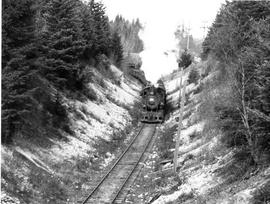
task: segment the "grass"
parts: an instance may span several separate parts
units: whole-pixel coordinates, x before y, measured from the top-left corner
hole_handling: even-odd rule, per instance
[[[10,160],[5,162],[9,169],[2,168],[2,179],[6,181],[3,187],[9,194],[19,198],[22,201],[26,203],[47,203],[51,204],[56,203],[62,204],[66,203],[68,195],[67,190],[60,177],[56,175],[53,175],[37,167],[33,166],[29,167],[29,163],[24,159],[20,157],[14,155]]]
[[[249,171],[254,168],[250,155],[250,153],[245,149],[238,150],[240,149],[238,149],[233,158],[233,160],[215,171],[216,175],[224,179],[226,184],[228,185],[237,181],[240,181],[244,179]]]
[[[254,197],[253,199],[253,203],[256,204],[267,203],[265,204],[270,203],[270,181],[268,180],[269,181],[265,183],[265,184],[255,191]]]
[[[133,124],[128,125],[124,130],[118,130],[113,133],[109,142],[101,138],[95,145],[97,152],[94,156],[92,152],[90,152],[88,157],[75,157],[67,161],[61,162],[63,163],[52,164],[51,169],[58,173],[53,175],[43,170],[28,164],[23,157],[16,155],[9,160],[5,160],[5,164],[8,168],[6,169],[2,168],[2,182],[2,186],[8,194],[18,198],[25,203],[43,203],[60,204],[70,202],[75,203],[83,197],[85,192],[91,188],[87,184],[99,179],[101,169],[101,165],[106,157],[106,153],[109,152],[116,155],[126,144],[127,137],[138,123],[138,121],[135,117]],[[84,115],[91,115],[88,111],[86,107],[82,106],[79,111],[75,111],[74,107],[70,107],[70,111],[75,113],[77,118],[85,119]],[[137,107],[133,108],[125,107],[134,114],[138,114]],[[93,118],[95,118],[102,123],[100,119],[92,115]],[[111,122],[110,127],[115,128]]]
[[[129,125],[124,129],[126,130],[121,130],[115,131],[113,132],[110,140],[106,140],[103,138],[99,138],[99,139],[94,145],[95,149],[97,150],[97,154],[101,156],[102,157],[104,157],[107,152],[113,153],[113,154],[117,152],[119,150],[124,148],[125,144],[125,140],[126,140],[128,135],[131,131],[132,127],[133,126]]]
[[[188,192],[190,193],[184,193],[180,196],[178,197],[176,203],[181,203],[186,201],[190,199],[193,199],[195,196],[193,192]]]

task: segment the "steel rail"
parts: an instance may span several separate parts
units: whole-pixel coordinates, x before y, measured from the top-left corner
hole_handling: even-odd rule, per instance
[[[118,164],[121,159],[123,158],[126,153],[130,148],[133,144],[136,139],[137,139],[145,125],[146,124],[142,124],[142,125],[139,130],[137,134],[132,140],[128,146],[125,150],[120,156],[114,164],[107,173],[103,176],[101,180],[91,192],[88,196],[83,202],[82,204],[86,204],[86,203],[97,190],[102,184],[112,171]]]
[[[126,178],[122,185],[121,186],[118,190],[112,201],[113,204],[117,199],[119,195],[123,189],[130,178],[133,174],[135,172],[136,168],[140,162],[144,155],[144,154],[148,148],[156,132],[156,129],[157,125],[154,126],[154,131],[147,144],[144,148],[142,153],[140,157],[134,166],[134,167],[130,173]]]

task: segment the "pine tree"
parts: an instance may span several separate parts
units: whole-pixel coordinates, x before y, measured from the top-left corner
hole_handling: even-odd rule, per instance
[[[45,65],[41,73],[46,76],[46,78],[54,83],[57,87],[72,89],[76,88],[77,78],[78,72],[80,69],[77,63],[82,54],[84,47],[85,42],[81,39],[81,25],[78,13],[78,2],[75,0],[51,0],[48,6],[47,11],[46,26],[47,30],[44,35],[43,42],[44,40],[44,45]]]
[[[2,33],[3,41],[2,39],[3,44],[2,57],[2,67],[3,69],[11,58],[15,51],[16,53],[18,48],[30,43],[33,39],[34,26],[34,17],[35,13],[34,4],[32,0],[23,0],[19,2],[12,0],[4,0],[2,4],[3,6],[3,14]]]
[[[247,148],[253,159],[254,163],[258,164],[260,161],[260,155],[265,154],[270,155],[269,124],[270,120],[269,113],[270,108],[269,79],[269,51],[270,29],[269,25],[270,7],[270,2],[242,1],[234,2],[227,2],[220,11],[203,44],[203,53],[205,57],[212,55],[221,62],[225,64],[226,71],[230,77],[232,88],[231,96],[233,99],[232,103],[236,106],[235,110],[226,111],[226,117],[221,119],[221,123],[226,123],[228,127],[238,124],[241,134],[232,128],[226,128],[231,131],[227,138],[234,138],[237,134],[241,145]],[[228,109],[228,107],[223,107],[223,111]],[[218,69],[222,71],[221,65]]]
[[[187,68],[192,62],[192,57],[190,53],[189,54],[186,48],[185,50],[182,54],[180,58],[178,66],[181,67]]]
[[[36,86],[33,85],[34,80],[37,76],[37,67],[36,60],[38,53],[35,46],[35,16],[36,10],[34,9],[35,2],[31,0],[18,1],[12,0],[3,2],[4,9],[2,14],[5,16],[4,23],[3,32],[5,32],[4,38],[3,40],[7,42],[4,51],[4,56],[6,56],[4,66],[2,72],[2,141],[5,143],[10,143],[14,134],[22,128],[22,126],[28,123],[28,118],[32,110],[35,106],[36,100],[32,97],[32,93],[36,90]],[[8,54],[12,53],[12,55]]]
[[[118,15],[112,23],[111,21],[111,26],[112,32],[116,32],[120,35],[122,44],[123,45],[123,49],[125,53],[137,53],[142,51],[143,49],[143,42],[139,37],[139,33],[141,29],[144,29],[139,21],[139,19],[136,19],[136,21],[129,22],[129,21],[124,19],[122,16]]]
[[[89,4],[89,7],[94,20],[94,28],[96,38],[95,39],[95,47],[96,53],[97,55],[104,54],[107,56],[109,56],[110,36],[110,30],[108,17],[105,14],[105,9],[102,3],[96,2],[93,0],[91,0]]]
[[[112,36],[111,49],[111,55],[116,66],[120,67],[121,65],[121,63],[123,59],[123,49],[120,36],[119,35],[117,32],[114,32]]]
[[[95,23],[94,22],[93,15],[91,14],[90,3],[86,5],[84,4],[83,3],[80,7],[80,15],[82,27],[81,26],[82,37],[85,41],[85,45],[83,53],[83,56],[84,60],[88,60],[88,61],[92,59],[96,56],[96,44],[95,44],[97,40]]]

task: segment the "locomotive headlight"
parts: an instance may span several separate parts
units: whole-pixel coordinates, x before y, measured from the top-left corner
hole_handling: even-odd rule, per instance
[[[151,105],[155,104],[155,98],[153,97],[149,97],[148,101],[150,105],[151,103]]]

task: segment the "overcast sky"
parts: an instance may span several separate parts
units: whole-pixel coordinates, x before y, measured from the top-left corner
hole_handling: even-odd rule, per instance
[[[174,37],[174,33],[178,25],[185,24],[186,26],[190,26],[193,37],[198,38],[203,38],[204,34],[202,26],[206,25],[210,26],[214,19],[222,4],[225,0],[169,0],[164,1],[160,0],[102,0],[102,1],[106,7],[106,12],[110,19],[113,20],[117,14],[121,14],[125,18],[130,20],[139,18],[141,23],[144,25],[144,31],[140,35],[143,41],[144,41],[145,49],[141,54],[143,58],[143,64],[142,68],[145,72],[148,79],[154,82],[156,80],[162,75],[170,72],[175,69],[176,63],[174,58],[163,55],[164,51],[175,48],[176,44]]]

